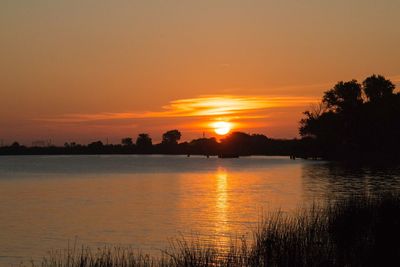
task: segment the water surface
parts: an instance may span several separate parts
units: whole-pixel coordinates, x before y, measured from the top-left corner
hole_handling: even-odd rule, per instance
[[[126,245],[152,252],[166,247],[168,240],[181,234],[216,240],[224,244],[237,236],[245,235],[255,228],[262,213],[279,209],[289,212],[294,210],[304,203],[349,195],[400,189],[400,170],[396,167],[385,168],[352,166],[318,161],[291,160],[285,157],[246,157],[235,159],[175,156],[157,156],[114,155],[110,156],[20,156],[0,157],[0,265],[14,264],[31,259],[38,260],[53,248],[64,248],[77,238],[80,243],[96,247],[105,244],[115,244]]]

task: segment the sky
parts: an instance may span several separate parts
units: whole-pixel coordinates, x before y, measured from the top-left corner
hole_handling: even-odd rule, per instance
[[[29,145],[34,140],[50,140],[57,145],[73,141],[83,143],[99,140],[118,143],[122,137],[130,136],[135,138],[138,133],[148,133],[158,142],[163,132],[173,129],[180,129],[183,140],[215,135],[210,126],[214,121],[229,121],[234,130],[250,133],[261,133],[274,138],[298,138],[298,124],[303,112],[320,99],[324,91],[330,89],[338,80],[362,79],[374,73],[383,75],[400,85],[400,0],[298,1],[216,0],[70,1],[34,0],[30,1],[1,0],[0,5],[0,140],[5,144],[15,141]]]

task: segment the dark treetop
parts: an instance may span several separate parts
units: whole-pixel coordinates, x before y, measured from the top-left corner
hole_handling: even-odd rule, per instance
[[[395,92],[395,85],[390,81],[379,75],[372,75],[364,80],[362,85],[355,80],[344,82],[339,82],[331,89],[325,92],[321,103],[311,110],[304,112],[305,116],[300,123],[300,133],[303,138],[303,143],[308,143],[304,147],[303,153],[333,159],[347,159],[351,158],[372,159],[398,159],[400,155],[400,94]]]

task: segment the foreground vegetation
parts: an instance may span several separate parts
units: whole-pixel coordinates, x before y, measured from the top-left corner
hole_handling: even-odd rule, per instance
[[[311,207],[300,211],[294,215],[288,215],[278,211],[260,222],[258,229],[253,233],[253,240],[247,241],[243,239],[238,242],[233,242],[229,248],[223,248],[205,244],[198,240],[194,241],[188,241],[183,238],[173,241],[167,249],[161,252],[161,256],[156,258],[139,252],[129,248],[110,247],[94,250],[87,248],[78,249],[74,248],[63,251],[54,251],[45,258],[39,266],[47,267],[54,266],[82,267],[91,266],[202,266],[400,266],[400,195],[380,195],[376,196],[354,197]]]

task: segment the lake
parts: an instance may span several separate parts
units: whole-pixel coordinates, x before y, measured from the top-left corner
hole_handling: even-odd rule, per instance
[[[182,235],[190,237],[195,236],[205,240],[217,240],[221,245],[226,244],[233,238],[249,235],[263,214],[279,209],[285,212],[292,212],[306,203],[350,195],[388,191],[398,191],[400,187],[400,167],[366,167],[319,161],[291,160],[286,157],[245,157],[237,159],[220,159],[213,157],[114,155],[89,156],[0,156],[0,265],[17,264],[31,259],[38,260],[52,249],[65,248],[75,242],[95,247],[111,244],[130,246],[153,254],[166,247],[169,239]]]

